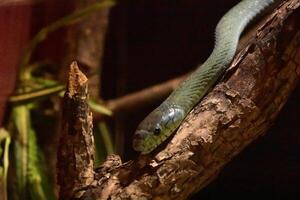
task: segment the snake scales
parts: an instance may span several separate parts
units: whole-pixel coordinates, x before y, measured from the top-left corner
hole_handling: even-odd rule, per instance
[[[177,129],[186,116],[191,110],[213,86],[225,70],[232,60],[236,51],[240,35],[252,19],[258,15],[275,1],[273,0],[243,0],[226,13],[217,24],[215,32],[215,45],[213,51],[205,62],[200,66],[175,90],[171,94],[163,103],[149,114],[139,125],[134,135],[133,144],[133,148],[143,154],[149,153],[152,151],[170,136],[175,129]]]

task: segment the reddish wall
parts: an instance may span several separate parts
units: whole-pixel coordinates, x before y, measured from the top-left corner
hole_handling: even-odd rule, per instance
[[[20,60],[20,56],[25,43],[28,40],[30,32],[31,6],[29,5],[21,5],[17,6],[4,6],[0,7],[0,71],[0,124],[1,126],[4,111],[6,106],[6,102],[8,97],[13,91],[15,84],[17,68]]]
[[[72,0],[48,0],[35,3],[20,4],[5,6],[0,6],[0,83],[0,127],[3,121],[3,116],[5,111],[7,98],[12,93],[15,86],[17,68],[21,57],[23,48],[32,37],[43,27],[64,16],[72,11],[73,5]],[[65,51],[65,29],[61,28],[53,33],[49,34],[45,41],[38,45],[36,50],[34,52],[32,60],[35,61],[39,61],[46,60],[59,65],[63,58]]]

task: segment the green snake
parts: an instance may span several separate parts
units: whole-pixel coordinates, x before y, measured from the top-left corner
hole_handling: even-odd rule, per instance
[[[234,57],[237,47],[240,35],[252,19],[257,16],[275,1],[273,0],[243,0],[226,13],[217,24],[215,32],[215,45],[213,51],[205,62],[199,67],[182,83],[177,87],[163,103],[149,114],[138,126],[133,139],[133,148],[142,154],[146,154],[151,152],[171,135],[179,126],[191,110],[204,96],[214,85],[218,79],[224,72]]]

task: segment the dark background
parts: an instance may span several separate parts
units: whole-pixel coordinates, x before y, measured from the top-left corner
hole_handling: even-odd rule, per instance
[[[101,95],[106,99],[116,98],[191,71],[207,57],[213,47],[214,38],[213,34],[216,23],[227,10],[238,2],[237,0],[217,0],[213,1],[191,0],[123,0],[111,11],[105,44],[102,71]],[[280,115],[266,135],[254,142],[225,167],[216,180],[191,199],[250,198],[260,198],[262,193],[266,194],[268,199],[298,199],[300,192],[300,130],[299,116],[300,112],[300,87],[292,95]],[[34,5],[25,5],[7,8],[0,6],[0,122],[5,106],[5,101],[14,88],[18,62],[18,57],[24,45],[40,28],[66,14],[72,10],[72,1],[51,0]],[[115,119],[111,120],[112,129],[115,134],[119,151],[125,161],[136,156],[131,147],[131,138],[136,125],[160,102],[156,102],[140,110],[135,110],[130,113],[120,113]],[[65,30],[62,29],[50,35],[44,43],[40,45],[34,56],[37,61],[47,57],[59,64],[64,53]]]

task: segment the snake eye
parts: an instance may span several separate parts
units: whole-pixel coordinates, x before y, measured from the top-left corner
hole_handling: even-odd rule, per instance
[[[162,130],[158,127],[157,126],[154,130],[154,135],[159,135],[161,131]]]

